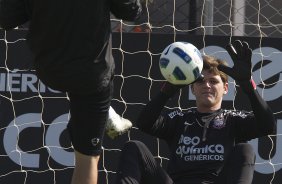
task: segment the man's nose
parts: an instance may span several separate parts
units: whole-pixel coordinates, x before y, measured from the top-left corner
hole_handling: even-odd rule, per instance
[[[206,81],[204,80],[203,82],[204,86],[211,87],[211,85],[210,81]]]

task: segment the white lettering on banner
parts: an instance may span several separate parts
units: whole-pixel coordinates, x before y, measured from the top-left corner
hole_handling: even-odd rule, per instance
[[[38,91],[42,93],[47,91],[47,90],[53,93],[59,93],[61,92],[57,91],[45,86],[42,82],[38,80],[37,76],[35,74],[27,73],[0,73],[0,91],[3,92],[38,92]],[[39,86],[38,84],[39,81]]]
[[[61,164],[62,165],[70,166],[74,166],[74,155],[72,152],[68,152],[63,149],[62,149],[59,139],[60,141],[60,136],[61,134],[66,128],[68,122],[69,116],[69,114],[64,114],[55,119],[49,127],[46,133],[46,139],[45,137],[46,143],[47,147],[48,145],[48,150],[50,155],[56,162]]]
[[[253,65],[257,64],[263,60],[266,60],[273,61],[268,64],[260,68],[260,70],[255,70],[257,71],[253,72],[253,77],[256,83],[259,84],[260,82],[270,78],[274,76],[274,75],[278,75],[279,77],[279,81],[282,81],[282,69],[281,60],[282,56],[281,51],[278,50],[274,48],[268,47],[262,47],[261,49],[257,49],[253,50],[253,54],[252,59]],[[263,94],[263,98],[267,101],[271,101],[281,97],[282,91],[282,84],[281,82],[277,82],[275,85],[270,88],[264,88],[264,89],[257,87],[258,91],[262,94]]]
[[[22,131],[27,128],[35,127],[39,128],[42,126],[41,119],[41,113],[28,113],[19,116],[16,118],[8,125],[4,134],[3,142],[4,148],[10,159],[17,164],[24,167],[35,168],[39,168],[40,160],[40,154],[34,154],[22,151],[20,148],[20,145],[18,145],[18,137],[21,132]],[[57,118],[52,122],[47,130],[46,134],[45,139],[46,140],[45,145],[48,149],[50,155],[56,162],[66,166],[74,166],[74,156],[73,152],[68,152],[63,149],[62,148],[59,141],[60,140],[60,136],[63,131],[66,127],[68,120],[68,114],[63,114]]]
[[[281,64],[282,52],[274,48],[268,47],[263,47],[253,50],[252,62],[254,66],[263,60],[267,60],[272,61],[266,65],[261,65],[260,69],[253,72],[253,77],[254,81],[258,84],[274,76],[279,75],[279,81],[282,81],[282,66]],[[271,88],[266,88],[262,89],[258,87],[257,88],[260,93],[266,101],[272,101],[277,99],[281,97],[282,91],[282,83],[277,81]],[[201,52],[226,60],[229,66],[234,66],[231,58],[225,49],[221,47],[217,46],[208,46],[201,50]],[[229,85],[228,93],[224,96],[224,100],[229,101],[233,101],[235,94],[235,85]],[[189,89],[189,100],[195,100],[195,97]],[[229,82],[233,81],[233,79],[229,78]]]
[[[11,160],[15,163],[24,167],[31,168],[39,168],[40,160],[40,155],[31,153],[25,152],[20,149],[20,145],[18,145],[18,137],[24,129],[33,127],[35,128],[39,128],[42,126],[40,113],[28,113],[19,116],[12,121],[7,127],[4,134],[3,141],[4,148],[7,154]],[[68,118],[68,114],[63,114],[54,120],[46,131],[45,139],[46,141],[44,146],[47,147],[51,158],[52,158],[58,163],[68,167],[74,167],[74,156],[73,152],[68,152],[61,148],[59,140],[62,133],[67,125]],[[182,135],[179,141],[179,144],[183,144],[185,145],[180,145],[177,151],[177,154],[183,155],[185,160],[222,160],[222,155],[216,154],[210,154],[213,153],[220,153],[220,154],[224,152],[222,145],[209,145],[205,147],[201,148],[194,149],[199,143],[199,137],[194,137],[192,138]],[[250,141],[256,153],[256,164],[255,171],[264,174],[268,174],[276,172],[282,169],[282,120],[277,120],[277,137],[276,145],[272,146],[276,148],[276,153],[269,160],[265,160],[261,158],[258,152],[258,138]],[[188,153],[199,154],[197,155],[185,155]],[[207,153],[211,153],[207,155],[202,155]],[[187,148],[188,145],[192,147]]]
[[[28,127],[40,127],[41,125],[41,115],[38,113],[28,113],[30,114],[26,114],[19,116],[12,121],[7,127],[4,134],[3,141],[4,148],[10,159],[19,165],[23,165],[24,167],[37,168],[39,167],[39,157],[41,157],[37,154],[31,154],[24,152],[17,146],[18,140],[18,136],[22,130]]]
[[[270,174],[278,171],[282,169],[282,120],[277,120],[277,128],[276,145],[273,145],[273,148],[277,148],[274,150],[276,150],[275,154],[268,160],[265,160],[261,158],[258,152],[258,143],[258,139],[255,139],[248,142],[255,148],[256,160],[255,170],[260,173],[265,174]]]

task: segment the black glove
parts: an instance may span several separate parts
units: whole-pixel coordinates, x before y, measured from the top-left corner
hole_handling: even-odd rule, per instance
[[[165,83],[164,81],[161,87],[161,90],[159,90],[167,96],[167,97],[171,97],[178,92],[184,87],[188,85],[175,85],[170,83],[166,81]]]
[[[252,62],[251,64],[252,51],[249,46],[247,42],[242,42],[239,40],[237,40],[232,43],[234,44],[229,44],[225,47],[231,57],[233,61],[234,65],[231,69],[230,67],[223,65],[219,65],[218,68],[220,70],[228,75],[233,78],[236,82],[241,87],[243,91],[248,92],[251,90],[255,89],[255,84],[253,80],[252,79]]]
[[[176,85],[172,84],[167,81],[163,83],[161,88],[161,92],[162,92],[168,96],[168,97],[172,97],[175,93],[179,92],[180,90],[181,89],[189,85],[191,84],[184,85]],[[198,81],[203,80],[204,77],[201,73],[200,75],[195,81],[191,83],[192,84]]]
[[[165,94],[167,97],[171,97],[176,93],[179,91],[180,91],[181,88],[185,86],[183,85],[175,85],[170,83],[166,81],[164,82],[163,83],[161,87],[161,92]]]

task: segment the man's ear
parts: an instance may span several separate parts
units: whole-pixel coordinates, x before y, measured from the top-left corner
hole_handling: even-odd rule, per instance
[[[192,83],[190,86],[192,94],[195,95],[194,92],[194,85]]]
[[[228,88],[229,86],[227,81],[224,85],[224,94],[227,94],[228,92]]]

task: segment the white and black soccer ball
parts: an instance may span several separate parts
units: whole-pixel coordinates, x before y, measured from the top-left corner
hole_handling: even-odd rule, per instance
[[[166,47],[160,56],[159,65],[161,73],[166,80],[171,83],[177,85],[186,85],[191,83],[195,81],[201,74],[201,72],[203,68],[203,60],[202,56],[200,52],[193,44],[186,42],[174,42]]]

